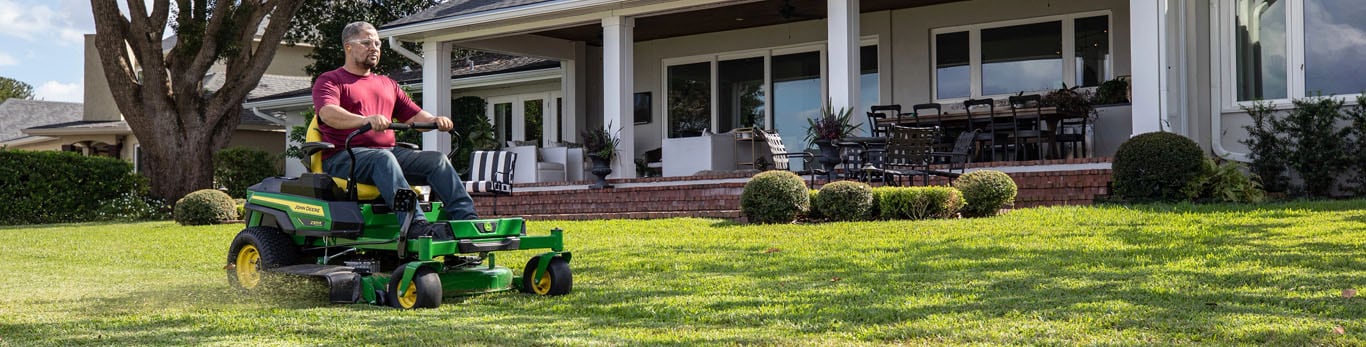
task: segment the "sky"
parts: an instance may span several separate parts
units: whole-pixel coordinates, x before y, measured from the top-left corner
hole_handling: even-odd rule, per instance
[[[89,0],[0,0],[0,76],[18,80],[33,86],[36,100],[82,102],[83,92],[83,34],[94,34],[94,22]],[[126,8],[125,1],[119,0],[120,6]]]

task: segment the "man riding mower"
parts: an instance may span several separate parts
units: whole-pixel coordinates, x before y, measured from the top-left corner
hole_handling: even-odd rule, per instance
[[[525,292],[546,295],[564,295],[572,289],[572,274],[568,265],[572,254],[563,248],[563,231],[554,228],[549,235],[527,235],[525,219],[517,217],[491,219],[453,220],[441,213],[441,202],[424,201],[419,193],[411,189],[396,189],[393,205],[385,204],[375,186],[321,173],[320,151],[336,147],[329,142],[308,142],[302,147],[311,158],[310,172],[297,177],[272,177],[250,187],[246,203],[246,226],[231,243],[225,269],[231,285],[252,292],[287,282],[272,280],[276,274],[291,274],[326,279],[332,303],[364,302],[404,308],[438,308],[443,297],[501,291],[516,287]],[[497,251],[544,249],[549,250],[530,258],[519,277],[509,269],[496,263]],[[372,128],[368,124],[350,132],[343,149],[351,158],[354,178],[355,162],[351,138]],[[437,129],[434,123],[393,123],[389,129]],[[416,228],[414,221],[419,212],[432,223],[430,227]],[[317,119],[309,127],[309,141],[316,140]]]

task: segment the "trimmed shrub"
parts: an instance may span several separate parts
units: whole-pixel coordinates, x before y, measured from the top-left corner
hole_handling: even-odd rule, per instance
[[[237,219],[234,200],[224,192],[212,189],[203,189],[188,194],[176,202],[173,213],[174,220],[181,225],[201,225],[212,224]]]
[[[1112,166],[1115,194],[1121,198],[1133,201],[1178,201],[1186,198],[1183,190],[1202,173],[1204,156],[1202,151],[1196,143],[1188,138],[1173,133],[1155,132],[1138,135],[1124,142],[1118,149]]]
[[[750,181],[746,184],[741,196],[741,205],[742,213],[748,218],[751,223],[790,223],[800,214],[806,212],[809,208],[809,194],[804,181],[794,173],[787,171],[766,171],[753,176]]]
[[[216,184],[227,189],[227,194],[233,197],[244,198],[248,187],[257,183],[268,177],[277,176],[283,173],[275,167],[276,157],[264,151],[240,147],[232,147],[214,153],[214,180]]]
[[[883,187],[873,189],[877,202],[878,217],[884,219],[915,219],[950,218],[956,215],[964,205],[964,200],[959,190],[952,187],[939,187]]]
[[[1017,192],[1017,187],[1013,180],[1003,172],[991,170],[982,170],[966,173],[955,180],[954,185],[961,193],[966,204],[963,209],[964,216],[992,216],[997,214],[1002,208],[1013,205]]]
[[[805,218],[811,220],[818,220],[826,218],[815,207],[808,209]],[[809,195],[808,201],[814,203],[818,198],[820,190],[813,189],[808,191]]]
[[[145,179],[133,172],[131,163],[115,158],[83,156],[75,153],[52,151],[25,151],[0,149],[0,195],[7,199],[0,207],[0,225],[83,222],[98,220],[102,202],[117,199],[126,195],[143,196],[147,188]]]
[[[867,217],[873,203],[872,188],[864,183],[852,181],[839,181],[824,185],[815,199],[811,200],[812,209],[829,219],[833,221],[850,221],[861,220]]]

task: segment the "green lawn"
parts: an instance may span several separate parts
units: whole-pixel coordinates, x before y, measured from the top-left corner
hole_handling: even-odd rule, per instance
[[[574,292],[564,297],[539,297],[510,293],[447,299],[439,310],[402,311],[366,305],[327,305],[323,285],[303,282],[300,289],[262,297],[240,295],[228,286],[222,269],[228,243],[240,226],[181,227],[171,223],[49,225],[0,228],[0,269],[7,277],[0,285],[0,345],[122,345],[126,344],[221,345],[644,345],[745,344],[783,345],[972,344],[1087,345],[1366,345],[1366,298],[1344,298],[1344,289],[1366,288],[1366,200],[1243,206],[1163,206],[1023,209],[1001,217],[983,219],[752,226],[697,219],[641,221],[531,222],[533,234],[555,227],[565,228],[568,248],[573,251]],[[500,257],[502,262],[519,270],[529,253]]]

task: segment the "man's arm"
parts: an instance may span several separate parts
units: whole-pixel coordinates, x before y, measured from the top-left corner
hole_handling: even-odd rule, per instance
[[[453,122],[448,118],[435,116],[424,110],[422,110],[405,122],[410,124],[417,122],[436,122],[439,131],[450,131],[453,127]]]
[[[366,124],[370,124],[373,130],[380,131],[386,129],[391,122],[388,116],[380,115],[364,116],[350,112],[338,105],[332,104],[328,104],[319,109],[318,114],[327,125],[336,129],[353,129],[358,128]]]

